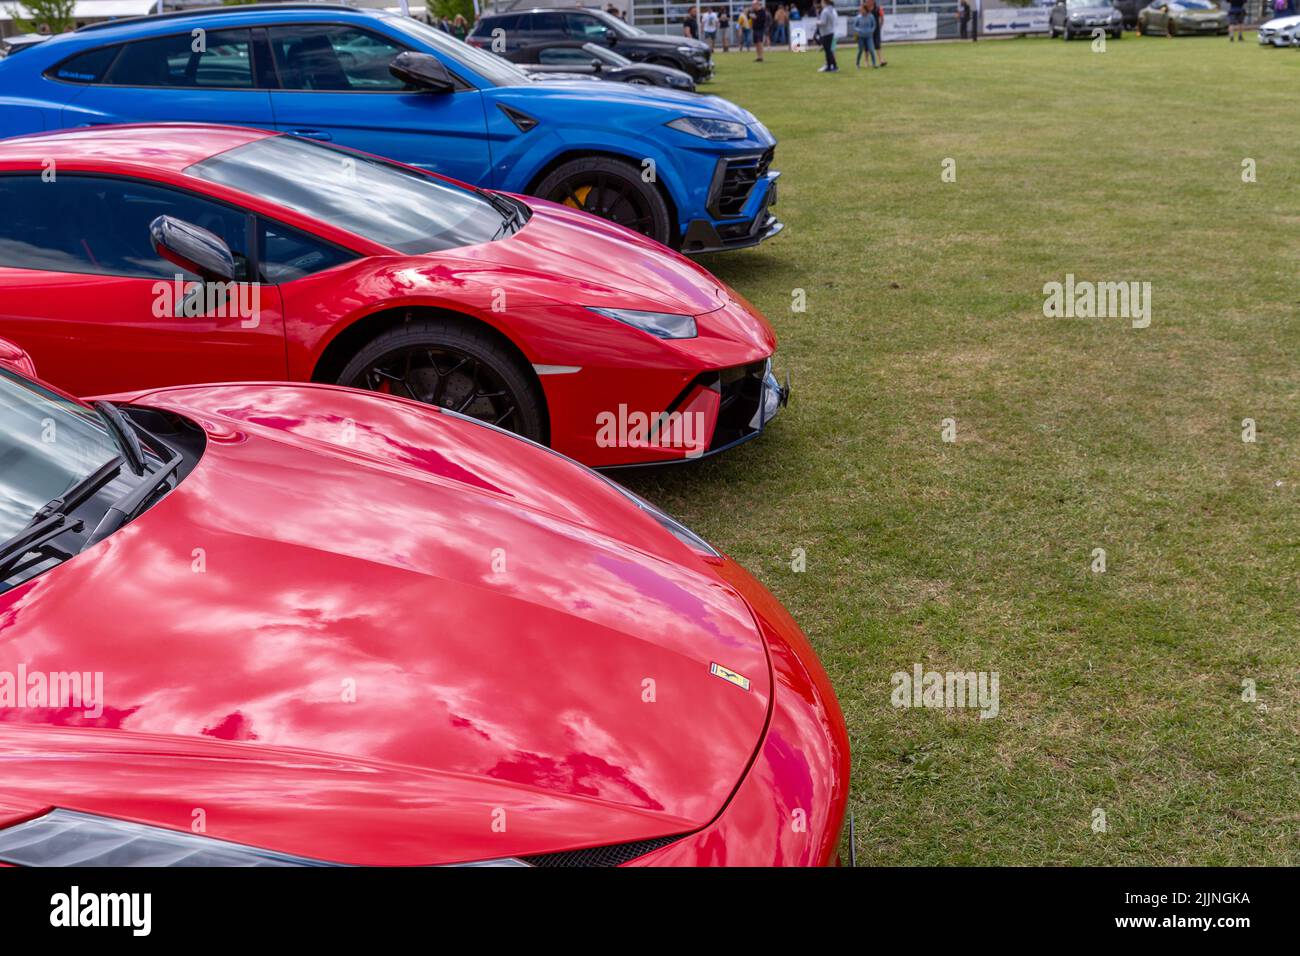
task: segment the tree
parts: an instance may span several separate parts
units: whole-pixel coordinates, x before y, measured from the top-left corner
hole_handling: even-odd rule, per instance
[[[75,0],[24,0],[21,9],[27,12],[28,17],[22,17],[17,10],[11,8],[9,12],[19,30],[28,33],[44,33],[55,34],[70,31],[75,25],[72,15]]]
[[[435,22],[439,19],[444,17],[449,20],[453,20],[458,14],[464,17],[467,23],[472,24],[474,20],[474,9],[472,0],[426,0],[426,6],[430,14],[431,19]]]

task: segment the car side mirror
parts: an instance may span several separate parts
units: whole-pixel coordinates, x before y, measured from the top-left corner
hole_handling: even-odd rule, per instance
[[[426,92],[443,93],[455,92],[456,82],[439,59],[429,54],[407,51],[394,56],[389,68],[391,74],[409,85]]]
[[[606,30],[605,35],[605,40],[608,45],[613,46],[617,43],[618,35],[614,30]]]
[[[0,367],[5,367],[29,378],[36,378],[36,370],[34,362],[29,354],[16,344],[4,339],[0,339]]]
[[[210,231],[171,216],[163,215],[153,220],[149,227],[151,243],[158,255],[182,269],[198,276],[205,281],[234,282],[235,278],[234,256],[226,243]]]
[[[602,69],[602,62],[599,58],[594,58],[589,62],[595,72],[599,73]]]

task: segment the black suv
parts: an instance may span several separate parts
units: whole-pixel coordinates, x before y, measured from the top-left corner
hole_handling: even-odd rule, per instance
[[[466,39],[470,44],[501,54],[513,53],[522,47],[555,41],[577,40],[607,45],[631,60],[675,68],[688,73],[697,82],[709,79],[714,72],[709,44],[683,36],[676,37],[652,35],[600,10],[586,9],[533,9],[495,14],[484,14]],[[494,33],[499,40],[494,45]]]

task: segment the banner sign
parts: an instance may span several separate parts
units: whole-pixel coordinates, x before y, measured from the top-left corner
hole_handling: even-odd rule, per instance
[[[991,9],[982,12],[982,32],[988,34],[1006,34],[1045,33],[1049,32],[1048,20],[1051,9],[1041,7],[1020,9]]]
[[[915,40],[933,40],[937,38],[938,22],[938,13],[895,14],[886,16],[882,31],[882,41],[889,42]]]

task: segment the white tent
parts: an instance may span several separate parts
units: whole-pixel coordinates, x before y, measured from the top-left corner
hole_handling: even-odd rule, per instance
[[[157,0],[76,0],[73,7],[72,19],[79,21],[97,20],[141,16],[156,12]],[[28,11],[20,4],[0,3],[0,21],[7,21],[15,19],[14,11],[16,8],[19,18],[29,17]]]

